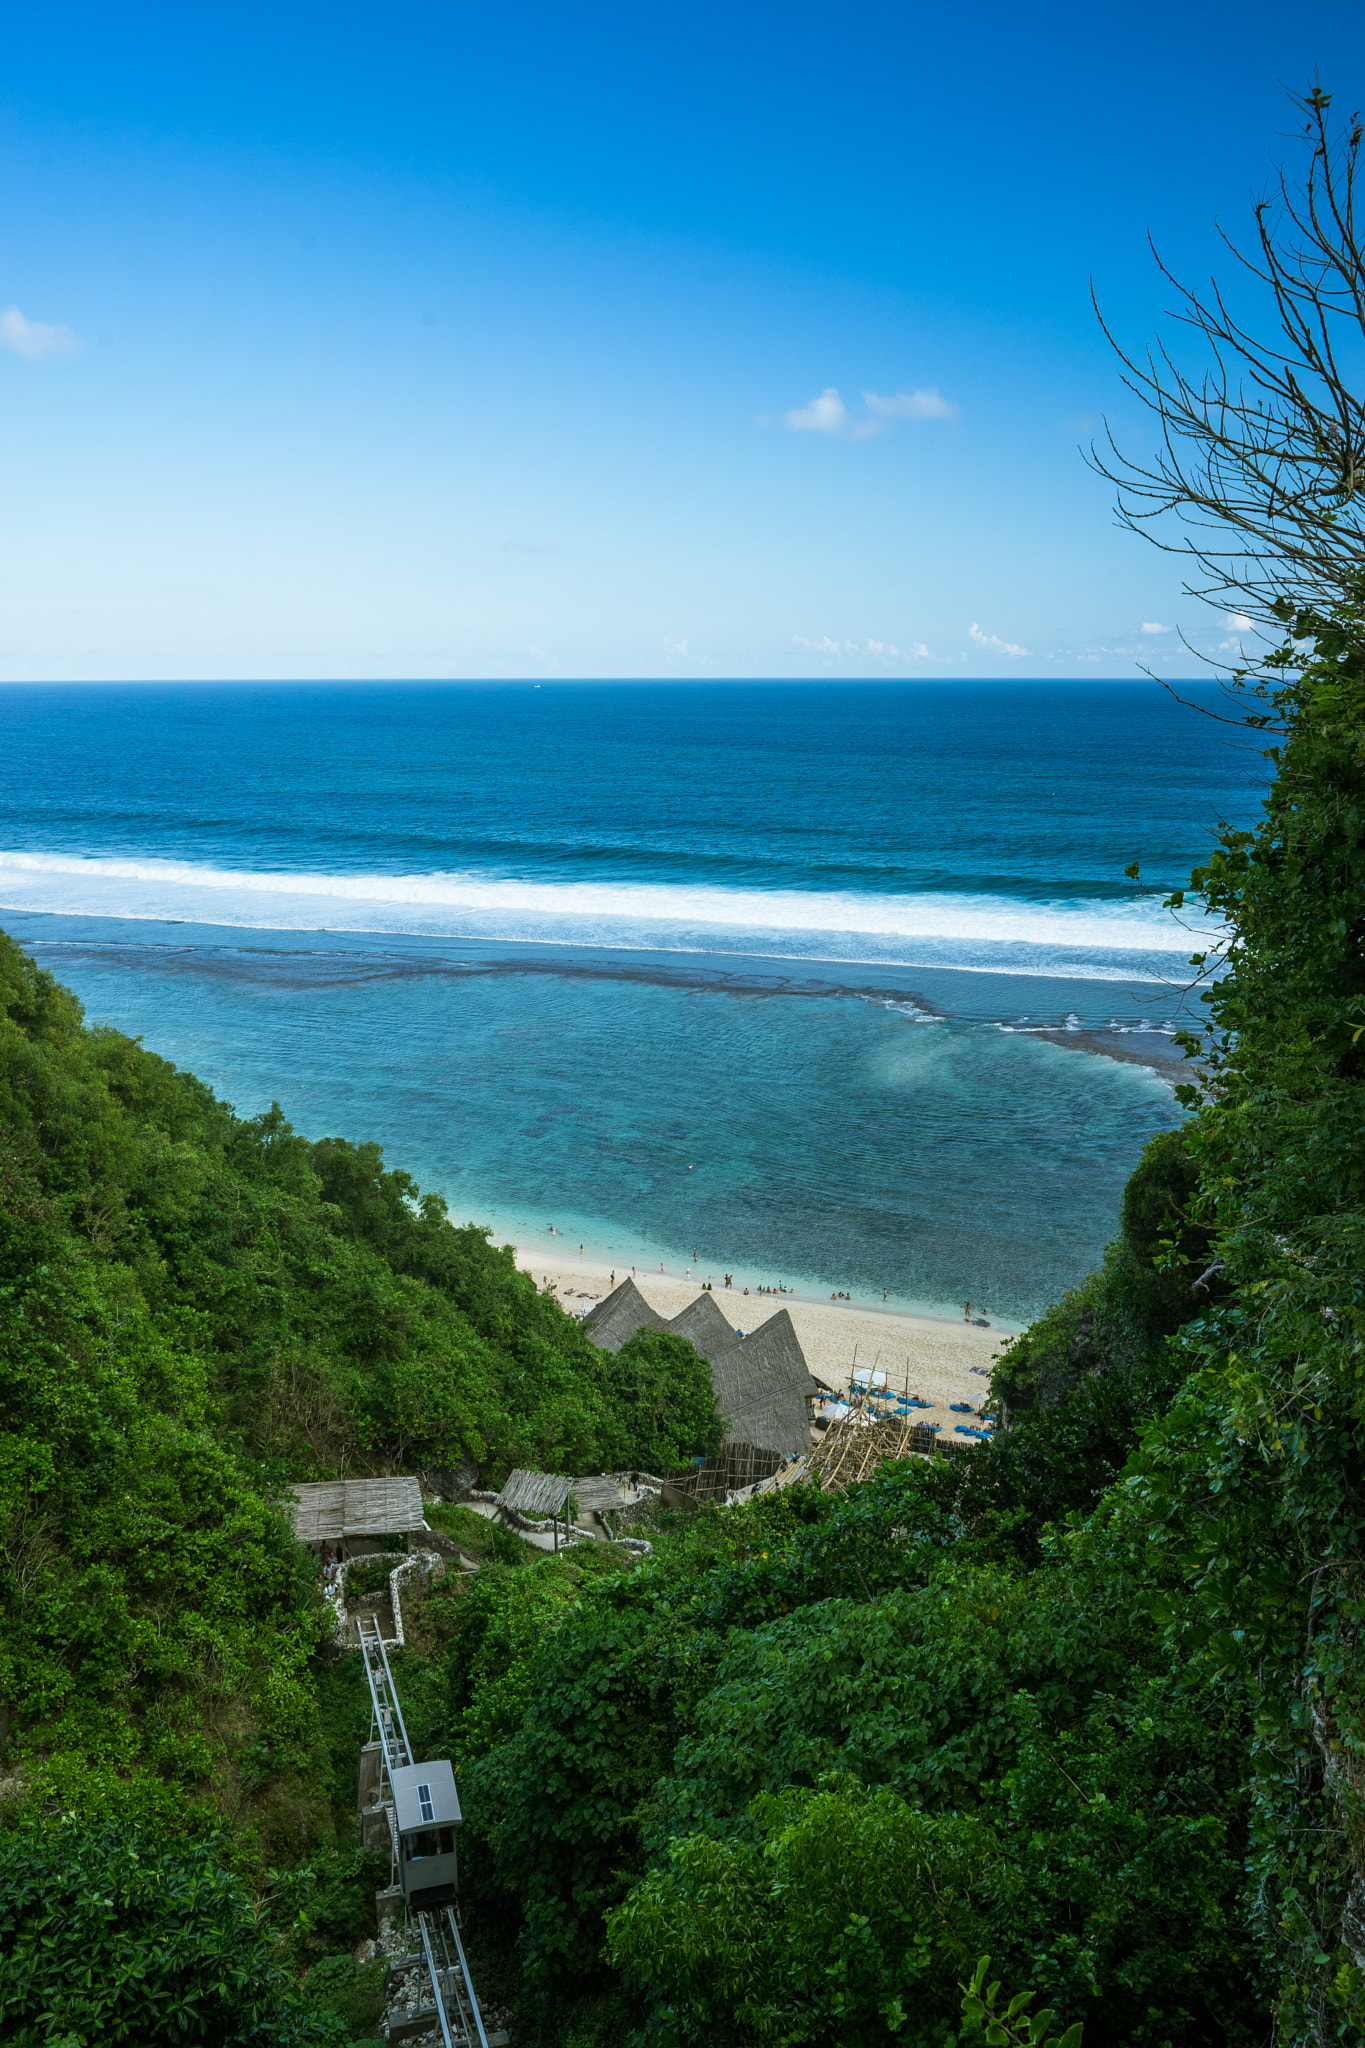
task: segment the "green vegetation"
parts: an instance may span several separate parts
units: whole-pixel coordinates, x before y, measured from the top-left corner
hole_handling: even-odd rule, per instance
[[[305,2010],[237,1880],[225,1869],[216,1843],[166,1845],[113,1826],[94,1831],[59,1825],[0,1832],[0,2037],[19,2048],[75,2048],[75,2044],[213,2043],[216,2048],[280,2048],[349,2040],[349,2029]]]
[[[963,2011],[967,2021],[964,2031],[969,2036],[983,2032],[990,2048],[1067,2048],[1079,2048],[1082,2032],[1079,2023],[1070,2027],[1059,2037],[1050,2037],[1047,2030],[1054,2015],[1048,2010],[1029,2015],[1024,2010],[1036,1994],[1029,1992],[1017,1993],[1003,2009],[999,2005],[1000,1982],[986,1983],[990,1959],[983,1956],[977,1963],[970,1984],[963,1986]]]

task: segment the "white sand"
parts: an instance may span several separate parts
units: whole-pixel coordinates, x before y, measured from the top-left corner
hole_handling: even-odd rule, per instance
[[[966,1400],[976,1407],[982,1404],[992,1363],[1013,1326],[982,1329],[963,1323],[942,1322],[853,1303],[818,1303],[791,1296],[725,1291],[718,1275],[712,1298],[736,1329],[750,1334],[780,1308],[788,1309],[810,1369],[828,1384],[846,1388],[854,1362],[885,1370],[890,1388],[921,1395],[933,1405],[917,1419],[940,1422],[944,1435],[951,1435],[955,1424],[973,1419],[950,1413],[949,1402]],[[541,1284],[553,1281],[558,1301],[571,1313],[584,1314],[610,1291],[610,1267],[546,1254],[543,1248],[517,1247],[517,1263]],[[633,1277],[645,1298],[662,1316],[673,1317],[697,1296],[698,1281],[637,1271]],[[614,1268],[617,1285],[632,1274],[629,1266]]]

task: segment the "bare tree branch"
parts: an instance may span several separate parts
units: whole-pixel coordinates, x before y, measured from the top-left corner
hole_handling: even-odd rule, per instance
[[[1169,317],[1201,341],[1202,367],[1186,373],[1164,340],[1140,356],[1126,352],[1095,305],[1101,326],[1123,365],[1123,382],[1158,421],[1158,446],[1144,463],[1124,455],[1106,421],[1103,445],[1091,444],[1090,465],[1116,486],[1119,522],[1190,564],[1189,593],[1212,604],[1227,605],[1281,631],[1288,612],[1324,612],[1359,593],[1365,554],[1365,408],[1346,379],[1365,359],[1365,261],[1353,207],[1363,128],[1357,114],[1340,140],[1330,130],[1331,96],[1317,84],[1305,97],[1290,96],[1303,119],[1310,164],[1298,188],[1281,169],[1274,191],[1254,204],[1256,248],[1248,255],[1219,227],[1219,233],[1245,275],[1271,295],[1279,336],[1262,342],[1236,317],[1216,280],[1203,296],[1180,283],[1152,247],[1159,268],[1178,296]]]

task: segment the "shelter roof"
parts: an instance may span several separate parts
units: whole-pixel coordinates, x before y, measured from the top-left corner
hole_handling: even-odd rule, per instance
[[[345,1538],[376,1537],[422,1529],[425,1525],[419,1480],[410,1476],[299,1484],[294,1489],[293,1525],[296,1536],[307,1545]]]
[[[633,1280],[627,1278],[583,1318],[582,1327],[599,1347],[616,1353],[641,1328],[663,1328],[665,1319],[651,1307]]]
[[[584,1319],[584,1327],[598,1345],[616,1352],[640,1328],[658,1328],[687,1339],[709,1363],[718,1408],[731,1426],[731,1436],[785,1456],[804,1453],[810,1445],[807,1398],[827,1390],[811,1375],[789,1313],[784,1307],[742,1340],[712,1295],[704,1290],[670,1322],[657,1315],[634,1282],[627,1279]],[[588,1504],[578,1481],[574,1490],[582,1506]]]
[[[804,1454],[810,1443],[808,1398],[821,1390],[819,1384],[810,1373],[788,1311],[782,1308],[748,1337],[710,1361],[717,1406],[729,1422],[734,1436],[785,1455]]]
[[[571,1491],[575,1490],[575,1481],[569,1477],[547,1474],[518,1468],[511,1473],[498,1497],[498,1505],[531,1518],[549,1518],[560,1514]]]
[[[622,1479],[611,1474],[576,1478],[572,1482],[573,1495],[580,1511],[614,1511],[634,1502],[636,1495]]]
[[[738,1332],[733,1328],[711,1293],[702,1291],[688,1306],[663,1326],[666,1332],[687,1338],[709,1362],[741,1341]]]

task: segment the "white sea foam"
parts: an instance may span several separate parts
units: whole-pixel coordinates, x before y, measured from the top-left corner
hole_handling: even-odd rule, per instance
[[[941,892],[902,894],[746,890],[702,885],[513,879],[466,873],[389,874],[256,871],[150,858],[83,858],[62,854],[0,851],[0,903],[10,910],[131,919],[188,921],[254,929],[367,932],[643,949],[757,953],[790,957],[1012,968],[1016,971],[1094,976],[1145,970],[1160,979],[1190,947],[1192,935],[1153,902],[1028,902],[999,895]]]
[[[864,994],[861,998],[872,1006],[886,1009],[903,1016],[918,1024],[938,1024],[945,1021],[941,1015],[927,1010],[909,998],[897,998],[888,996]]]

